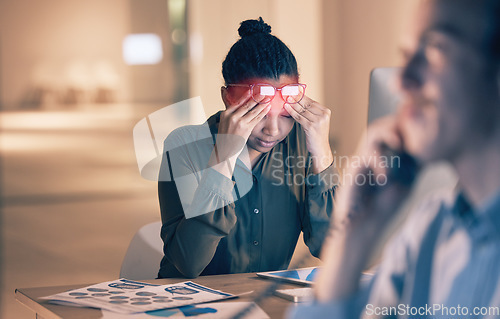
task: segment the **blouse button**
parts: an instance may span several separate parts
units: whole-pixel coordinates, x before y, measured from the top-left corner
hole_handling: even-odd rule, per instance
[[[259,213],[259,210],[258,209],[254,209],[254,213],[257,214]]]

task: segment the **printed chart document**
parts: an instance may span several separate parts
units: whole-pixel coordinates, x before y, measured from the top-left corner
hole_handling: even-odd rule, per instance
[[[175,284],[163,285],[157,285],[129,280],[123,278],[118,280],[101,283],[86,287],[52,295],[40,298],[59,304],[91,307],[104,309],[120,313],[137,313],[161,309],[173,308],[207,302],[238,297],[234,295],[216,290],[188,281]]]
[[[268,319],[269,317],[259,306],[252,302],[238,302],[228,301],[226,302],[206,303],[194,305],[183,306],[179,308],[174,308],[149,311],[144,313],[122,314],[105,310],[102,310],[102,319],[159,319],[159,317],[168,317],[169,319],[186,318],[215,319],[228,319],[233,318],[243,310],[247,308],[251,305],[252,309],[239,318],[244,319]]]

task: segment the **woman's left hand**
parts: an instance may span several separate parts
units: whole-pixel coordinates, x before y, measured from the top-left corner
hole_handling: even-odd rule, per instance
[[[330,166],[333,161],[333,156],[329,142],[329,134],[331,110],[306,96],[304,96],[302,100],[298,103],[291,104],[285,103],[284,108],[303,128],[306,135],[306,140],[307,148],[312,157],[313,173],[318,174]]]

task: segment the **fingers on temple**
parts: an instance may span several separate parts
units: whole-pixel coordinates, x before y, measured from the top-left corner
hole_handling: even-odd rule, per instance
[[[311,121],[306,117],[304,115],[305,111],[306,111],[302,106],[297,103],[293,104],[289,104],[287,102],[285,105],[285,110],[298,122],[302,124],[306,121]]]
[[[272,106],[268,103],[266,104],[259,104],[259,106],[265,106],[249,121],[253,124],[255,124],[258,122],[270,111],[271,107]],[[256,109],[258,108],[253,109],[256,110]]]
[[[239,110],[248,104],[252,102],[254,102],[252,97],[250,91],[246,91],[246,93],[242,95],[240,99],[233,104],[228,107],[227,110],[229,112],[235,112]]]
[[[325,115],[323,113],[325,107],[323,106],[311,99],[306,96],[304,96],[304,97],[298,104],[302,106],[305,110],[315,115],[321,116]]]

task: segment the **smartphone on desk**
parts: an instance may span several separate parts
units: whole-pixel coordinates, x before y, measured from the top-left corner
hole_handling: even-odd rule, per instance
[[[277,296],[293,302],[296,303],[304,302],[308,302],[313,300],[314,296],[313,288],[311,287],[306,287],[304,288],[282,289],[278,289],[273,293]]]

